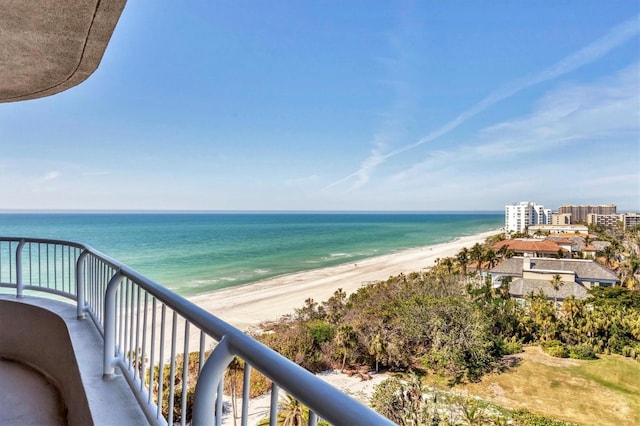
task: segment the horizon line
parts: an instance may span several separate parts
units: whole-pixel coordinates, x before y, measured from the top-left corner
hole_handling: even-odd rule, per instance
[[[95,209],[0,209],[0,214],[432,214],[436,213],[459,214],[466,213],[489,214],[504,214],[503,210],[275,210],[215,210],[163,209],[153,210],[139,209],[126,210],[115,209],[111,210]]]

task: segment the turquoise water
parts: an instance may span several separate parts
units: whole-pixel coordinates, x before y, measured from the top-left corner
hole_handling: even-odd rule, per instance
[[[130,266],[155,281],[183,295],[190,295],[248,283],[284,274],[347,263],[404,249],[447,242],[459,237],[496,229],[503,225],[503,213],[427,213],[423,214],[377,213],[316,213],[170,214],[12,214],[0,214],[0,236],[11,236],[49,238],[83,242]]]

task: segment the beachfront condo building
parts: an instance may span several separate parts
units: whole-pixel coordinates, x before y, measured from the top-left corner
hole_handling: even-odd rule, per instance
[[[558,214],[570,214],[570,223],[573,224],[580,222],[586,222],[589,214],[606,215],[615,215],[617,212],[617,208],[615,204],[608,204],[604,205],[564,205],[558,208]]]
[[[564,213],[562,214],[556,213],[552,213],[551,218],[551,224],[554,225],[570,225],[571,223],[571,214]]]
[[[628,228],[638,226],[640,225],[640,214],[636,213],[628,213],[621,215],[622,219],[623,226],[625,230]]]
[[[613,214],[602,214],[588,213],[586,221],[587,225],[596,225],[601,226],[607,228],[612,228],[622,221],[623,215]]]
[[[636,213],[614,214],[607,214],[609,215],[591,213],[587,215],[587,225],[596,225],[611,228],[618,226],[620,224],[626,229],[640,224],[640,214]]]
[[[521,233],[525,232],[528,227],[532,225],[546,224],[550,224],[551,216],[551,210],[543,208],[545,207],[532,202],[525,201],[505,206],[505,232],[517,232]]]

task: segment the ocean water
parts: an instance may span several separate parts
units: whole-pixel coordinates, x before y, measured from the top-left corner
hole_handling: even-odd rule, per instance
[[[191,213],[152,214],[114,213],[106,214],[90,213],[76,214],[0,213],[0,236],[49,238],[81,242],[89,245],[128,265],[149,278],[183,295],[187,296],[257,281],[284,274],[348,263],[405,249],[448,242],[456,238],[499,228],[503,225],[503,213],[232,213]]]

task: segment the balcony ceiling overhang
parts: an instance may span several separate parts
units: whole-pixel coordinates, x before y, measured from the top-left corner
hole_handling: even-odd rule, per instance
[[[81,83],[97,69],[127,0],[1,0],[0,5],[0,102],[10,102],[40,98],[58,93]]]

